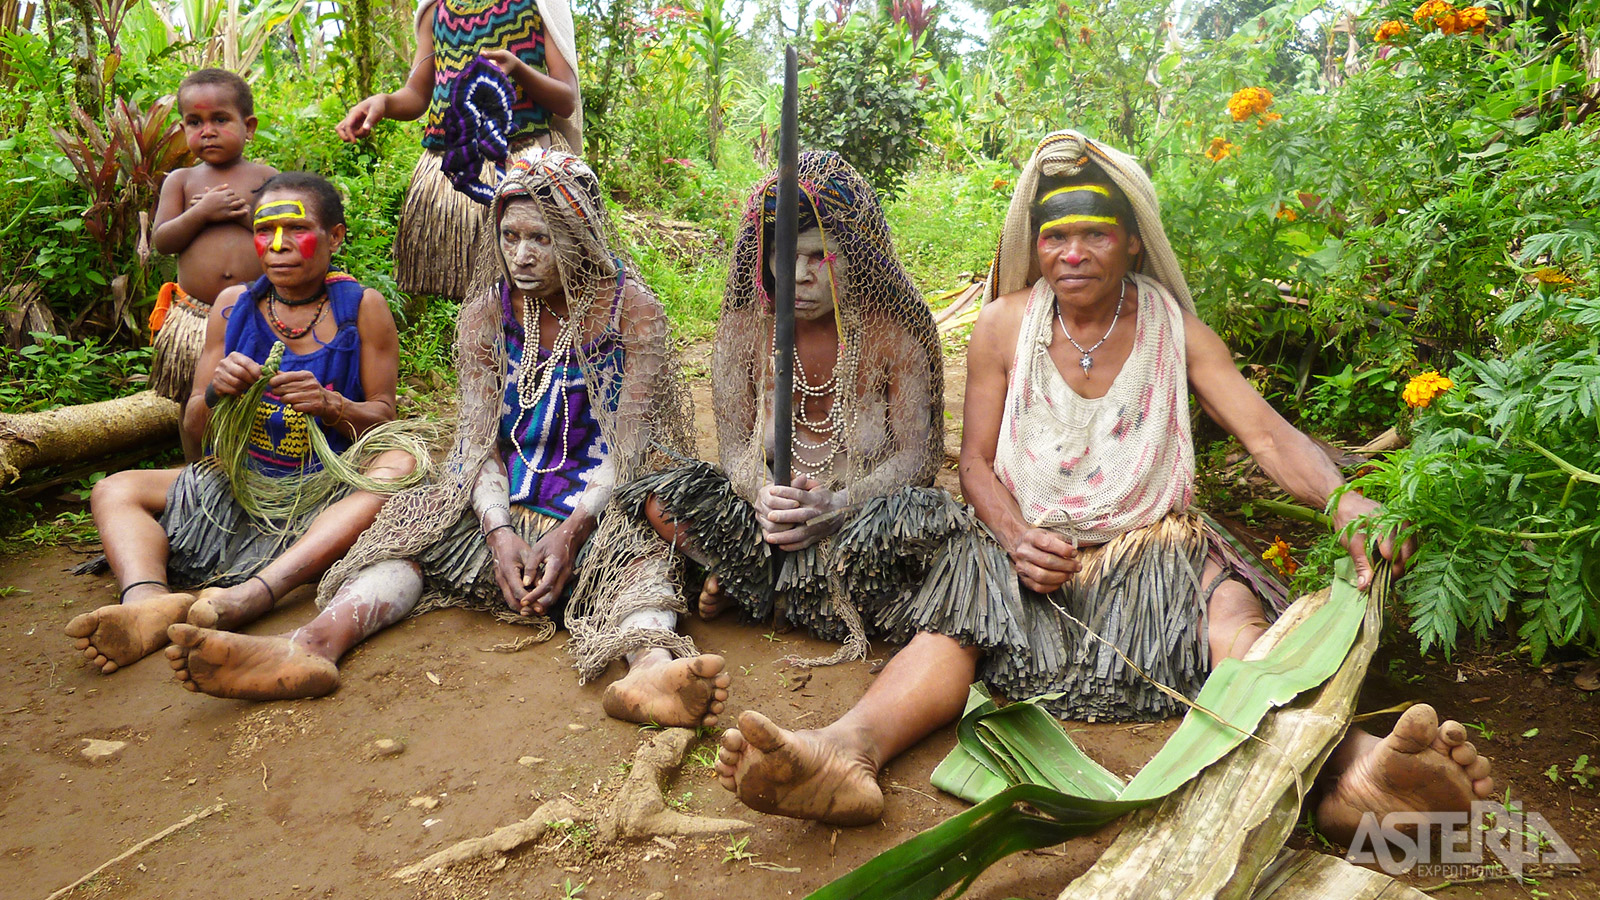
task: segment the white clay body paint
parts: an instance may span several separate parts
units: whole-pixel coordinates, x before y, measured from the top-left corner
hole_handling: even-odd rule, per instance
[[[508,277],[515,287],[535,298],[548,298],[560,291],[561,285],[552,233],[533,200],[523,198],[509,202],[500,220],[499,244]]]
[[[354,627],[360,634],[359,640],[363,640],[380,630],[401,620],[415,608],[422,595],[423,581],[420,566],[411,560],[385,560],[362,569],[343,584],[334,595],[324,613],[337,623]]]

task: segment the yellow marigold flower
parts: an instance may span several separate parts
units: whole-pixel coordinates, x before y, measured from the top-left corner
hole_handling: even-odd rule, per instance
[[[1382,23],[1375,32],[1375,40],[1380,43],[1386,43],[1409,32],[1409,26],[1399,20],[1389,20]]]
[[[995,191],[1000,191],[1008,186],[1008,180],[997,176],[992,183],[991,189]]]
[[[1452,35],[1462,30],[1460,16],[1456,13],[1452,13],[1434,20],[1442,34]]]
[[[1283,206],[1276,212],[1276,217],[1288,222],[1293,222],[1297,221],[1298,216],[1295,210],[1291,207]]]
[[[1476,34],[1482,34],[1489,16],[1485,7],[1475,6],[1462,9],[1456,14],[1457,31],[1471,31]]]
[[[1436,372],[1425,372],[1411,379],[1403,390],[1402,399],[1411,408],[1427,408],[1437,396],[1451,389],[1454,385],[1452,380]]]
[[[1558,269],[1551,267],[1542,267],[1533,273],[1534,277],[1542,284],[1561,285],[1569,285],[1577,283],[1572,278]]]
[[[1228,102],[1228,110],[1235,121],[1243,121],[1253,115],[1265,112],[1268,107],[1273,103],[1273,96],[1271,92],[1263,88],[1255,87],[1249,87],[1240,90],[1233,95]]]
[[[1275,536],[1275,540],[1262,554],[1262,559],[1272,564],[1281,575],[1292,576],[1297,570],[1299,566],[1291,557],[1292,547],[1279,536]]]
[[[1231,155],[1235,155],[1237,150],[1236,145],[1221,137],[1213,137],[1204,154],[1214,162],[1219,162]]]
[[[1454,17],[1456,11],[1454,6],[1446,0],[1427,0],[1414,11],[1413,20],[1416,24],[1425,27],[1443,25],[1442,20]]]

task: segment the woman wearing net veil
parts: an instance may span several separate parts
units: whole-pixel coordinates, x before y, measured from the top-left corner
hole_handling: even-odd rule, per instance
[[[597,677],[614,658],[627,656],[631,671],[606,691],[606,711],[631,721],[690,726],[715,723],[729,683],[720,657],[697,654],[691,641],[673,631],[680,605],[672,586],[667,550],[649,530],[620,516],[602,516],[616,484],[648,471],[662,450],[684,455],[693,451],[688,396],[669,344],[665,312],[616,245],[594,174],[583,162],[564,152],[536,150],[514,162],[496,190],[489,216],[496,227],[480,239],[473,289],[460,313],[456,349],[460,396],[457,426],[449,456],[435,480],[396,496],[343,560],[322,579],[317,619],[293,632],[272,637],[212,636],[210,652],[201,640],[178,677],[191,687],[218,696],[273,699],[324,695],[338,687],[337,659],[361,640],[411,614],[448,605],[496,610],[504,619],[537,624],[546,638],[555,630],[548,615],[563,606],[583,679]]]
[[[823,664],[864,656],[868,634],[909,641],[852,712],[820,731],[790,733],[751,710],[726,735],[718,770],[723,784],[754,809],[850,825],[875,820],[882,811],[875,773],[885,762],[961,711],[965,686],[950,708],[899,716],[925,688],[928,673],[958,663],[970,670],[979,652],[1019,653],[1025,630],[1002,608],[991,608],[985,593],[952,591],[936,560],[948,541],[972,528],[970,514],[944,491],[930,487],[943,457],[943,373],[937,333],[930,311],[898,261],[874,189],[836,153],[806,152],[799,159],[800,216],[795,277],[795,373],[792,450],[795,476],[791,485],[774,484],[768,463],[773,454],[773,239],[777,175],[756,186],[736,239],[714,350],[714,397],[722,467],[698,462],[636,480],[618,494],[617,509],[645,519],[710,573],[700,599],[701,615],[715,615],[731,603],[756,620],[778,615],[844,647]],[[812,784],[820,766],[827,786],[796,791],[798,784]],[[783,550],[781,571],[774,582],[772,550]],[[845,772],[835,762],[846,756],[855,762]],[[839,775],[851,783],[835,791]]]

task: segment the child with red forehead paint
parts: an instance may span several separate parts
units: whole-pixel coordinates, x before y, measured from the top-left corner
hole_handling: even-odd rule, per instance
[[[178,105],[188,147],[197,162],[169,174],[162,185],[151,238],[157,252],[178,255],[178,281],[163,285],[149,323],[156,351],[149,384],[157,393],[187,405],[194,369],[205,343],[206,319],[213,302],[225,288],[260,277],[262,270],[251,244],[251,207],[256,193],[276,169],[244,158],[242,152],[257,128],[251,89],[236,73],[209,67],[189,74],[179,85]],[[200,457],[199,443],[183,432],[185,458],[192,462]]]
[[[330,265],[346,235],[343,206],[338,190],[318,175],[296,172],[277,174],[264,183],[249,215],[253,247],[264,276],[222,290],[211,310],[184,427],[198,445],[214,407],[223,397],[243,395],[264,376],[262,366],[277,343],[285,346],[281,364],[261,396],[245,449],[251,469],[270,478],[295,477],[312,470],[310,428],[320,428],[332,452],[342,453],[357,439],[395,418],[398,346],[395,324],[385,298]],[[179,623],[232,631],[268,612],[289,590],[318,578],[372,522],[388,495],[341,486],[326,502],[286,522],[267,522],[245,511],[215,456],[178,469],[123,471],[100,481],[93,490],[91,504],[108,564],[121,590],[119,602],[73,618],[65,628],[89,663],[107,674],[168,644],[168,627]],[[402,479],[415,469],[415,456],[401,449],[370,454],[359,448],[351,455],[368,476],[381,482]],[[196,594],[173,591],[169,584],[214,585]],[[186,663],[181,652],[172,661],[181,672]]]

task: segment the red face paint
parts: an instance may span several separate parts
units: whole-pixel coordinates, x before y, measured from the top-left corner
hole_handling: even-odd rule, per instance
[[[318,239],[315,232],[296,232],[292,236],[296,246],[303,258],[308,260],[315,257],[318,245]]]
[[[273,241],[272,235],[265,233],[257,232],[254,236],[254,244],[258,257],[264,257],[268,251]]]

